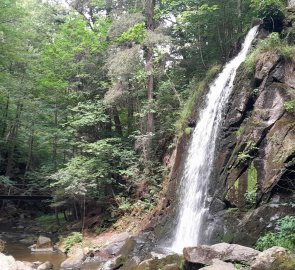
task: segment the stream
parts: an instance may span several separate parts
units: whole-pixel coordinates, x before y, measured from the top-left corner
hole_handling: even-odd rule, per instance
[[[6,241],[4,254],[13,256],[16,260],[21,261],[33,262],[40,261],[42,262],[49,261],[53,264],[53,270],[60,270],[60,266],[63,261],[67,259],[67,257],[64,253],[60,252],[44,253],[32,253],[28,247],[34,243],[29,240],[39,236],[39,234],[44,235],[43,233],[29,232],[24,232],[24,230],[13,227],[13,225],[9,224],[0,224],[0,239]],[[97,270],[99,265],[96,263],[89,263],[82,266],[81,270]]]

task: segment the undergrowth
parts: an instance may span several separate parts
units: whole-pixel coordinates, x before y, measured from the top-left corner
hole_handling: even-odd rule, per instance
[[[63,243],[64,249],[66,253],[70,251],[70,250],[74,245],[82,242],[83,238],[82,234],[79,232],[72,232],[71,234],[64,239],[61,239],[61,240]]]
[[[43,215],[39,217],[36,218],[36,220],[39,226],[40,226],[46,231],[51,231],[49,232],[58,231],[62,225],[66,223],[63,213],[59,213],[58,216],[59,223],[58,224],[56,215]]]
[[[192,93],[188,99],[184,104],[182,109],[180,110],[179,117],[175,124],[176,132],[177,137],[180,137],[185,131],[185,129],[187,126],[188,121],[197,102],[201,98],[204,91],[208,85],[218,73],[220,70],[221,66],[219,65],[214,65],[214,66],[210,68],[207,72],[205,77],[201,82],[197,83],[195,87],[192,89]]]
[[[256,248],[261,251],[265,250],[274,246],[280,246],[285,248],[291,251],[294,250],[295,246],[295,216],[286,216],[283,218],[279,219],[276,223],[276,227],[274,232],[271,232],[267,233],[259,238],[256,244]]]
[[[293,59],[295,55],[295,46],[288,45],[284,40],[280,38],[279,33],[274,32],[269,35],[266,39],[260,41],[256,49],[249,55],[244,63],[244,67],[245,67],[247,72],[249,73],[253,73],[255,69],[256,63],[263,53],[270,52],[276,53],[280,55],[285,61],[289,61]]]

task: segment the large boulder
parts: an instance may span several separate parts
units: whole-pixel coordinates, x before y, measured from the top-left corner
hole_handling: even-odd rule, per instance
[[[236,269],[232,263],[227,263],[217,259],[214,259],[212,265],[201,268],[203,270],[236,270]]]
[[[61,265],[61,269],[79,269],[83,263],[85,259],[85,256],[83,250],[80,248],[76,248],[69,258],[66,259]]]
[[[287,250],[281,247],[276,247],[276,246],[262,252],[256,257],[254,261],[251,265],[251,270],[269,270],[273,268],[273,265],[275,261],[278,257],[287,257],[288,255]]]
[[[110,270],[117,269],[123,265],[122,262],[122,256],[118,256],[106,262],[101,266],[97,269],[100,270]]]
[[[216,259],[221,259],[223,254],[217,251],[216,251],[209,246],[202,245],[202,246],[184,248],[183,250],[183,254],[186,261],[190,263],[202,265],[208,265],[212,264],[213,260]]]
[[[15,259],[11,256],[7,256],[2,253],[0,253],[0,269],[3,270],[17,270],[17,265]]]
[[[37,267],[37,270],[49,270],[53,269],[53,266],[51,262],[47,261],[43,263]]]
[[[221,243],[220,244],[216,244],[212,246],[211,246],[213,250],[222,254],[222,260],[227,261],[248,263],[252,262],[255,258],[260,252],[254,249],[247,247],[235,244]]]
[[[30,247],[31,251],[34,252],[52,252],[54,251],[53,244],[50,238],[48,237],[43,236],[39,236],[37,240],[37,243],[31,246]]]
[[[183,252],[186,262],[191,264],[195,264],[200,266],[205,265],[210,265],[214,263],[214,260],[218,259],[223,261],[240,262],[250,265],[255,259],[255,258],[260,252],[248,247],[245,247],[240,245],[224,243],[219,243],[221,244],[217,244],[210,246],[205,245],[194,247],[184,248]]]
[[[35,270],[35,269],[32,263],[28,262],[16,261],[17,270]]]
[[[36,248],[52,248],[53,246],[53,244],[50,238],[48,237],[43,236],[39,236],[37,240]]]
[[[113,235],[108,241],[107,244],[100,250],[102,251],[109,254],[113,256],[117,256],[126,242],[131,236],[129,233],[125,232],[122,233]]]

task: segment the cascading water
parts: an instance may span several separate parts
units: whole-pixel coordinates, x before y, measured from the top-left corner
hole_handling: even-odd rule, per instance
[[[246,37],[241,51],[236,57],[226,64],[223,70],[211,85],[207,96],[205,108],[200,113],[199,120],[193,133],[186,160],[184,170],[179,189],[180,197],[180,201],[177,227],[176,227],[172,245],[170,249],[175,252],[180,253],[184,247],[193,246],[201,244],[202,238],[204,234],[202,224],[208,210],[207,206],[208,196],[207,189],[213,163],[216,141],[219,125],[222,118],[222,111],[227,102],[232,89],[237,70],[238,68],[245,59],[257,32],[258,26],[256,26],[251,29]]]

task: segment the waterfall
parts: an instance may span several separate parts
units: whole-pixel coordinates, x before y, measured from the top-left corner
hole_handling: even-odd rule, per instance
[[[178,191],[180,200],[176,227],[172,244],[170,248],[173,252],[181,253],[184,247],[195,246],[203,242],[202,235],[203,237],[206,231],[202,225],[208,212],[207,202],[209,199],[207,190],[213,164],[216,141],[219,127],[222,117],[222,113],[231,92],[236,74],[238,68],[245,59],[258,30],[258,26],[254,26],[249,32],[246,37],[240,53],[236,57],[226,64],[223,70],[211,85],[206,98],[206,103],[204,109],[200,112],[199,119],[193,133],[184,167],[184,171]]]

